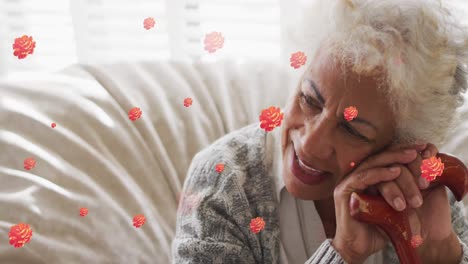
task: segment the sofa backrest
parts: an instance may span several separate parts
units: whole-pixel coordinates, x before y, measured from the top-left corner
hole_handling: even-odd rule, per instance
[[[141,62],[104,65],[75,65],[55,74],[34,74],[0,81],[0,218],[0,232],[6,238],[12,225],[22,222],[29,223],[34,232],[31,242],[25,245],[27,250],[16,249],[5,243],[0,243],[0,263],[12,263],[166,263],[170,263],[171,245],[175,230],[177,202],[192,156],[226,133],[258,121],[261,110],[273,106],[283,107],[291,91],[298,84],[300,70],[292,71],[282,66],[261,62],[241,64],[225,61],[216,63],[192,64],[173,62]],[[449,140],[439,151],[457,155],[468,165],[468,121],[449,135]],[[146,218],[146,222],[139,230],[132,225],[132,217],[142,213]],[[143,111],[140,119],[131,122],[127,113],[134,107],[138,107]],[[24,170],[22,161],[31,156],[38,162],[31,170]],[[468,120],[468,102],[459,110],[464,120]],[[90,210],[87,216],[79,217],[79,210],[83,206]],[[185,107],[183,100],[188,97],[193,100],[192,106]],[[52,122],[57,123],[55,128],[50,127]]]
[[[283,67],[266,63],[239,64],[225,61],[205,64],[189,64],[173,62],[141,62],[106,65],[76,65],[54,74],[34,74],[15,77],[0,82],[0,147],[0,205],[0,230],[6,237],[11,226],[21,222],[29,223],[34,233],[31,242],[25,246],[28,250],[19,250],[0,242],[0,262],[33,263],[92,263],[153,263],[158,255],[158,263],[169,263],[171,242],[175,231],[177,200],[192,158],[197,152],[228,132],[258,121],[261,110],[273,105],[281,107],[296,81]],[[132,226],[132,217],[142,213],[146,218],[146,224],[138,229]],[[134,107],[138,107],[143,111],[140,119],[131,122],[127,113]],[[23,169],[23,160],[32,156],[36,161],[35,167],[30,170]],[[88,216],[80,217],[79,210],[82,206],[89,209]],[[191,107],[185,107],[183,102],[187,96],[193,100]],[[53,121],[57,127],[50,127]]]

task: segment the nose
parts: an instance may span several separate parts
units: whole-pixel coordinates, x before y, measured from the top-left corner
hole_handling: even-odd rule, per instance
[[[301,134],[301,146],[303,153],[309,156],[315,157],[316,159],[325,160],[329,159],[333,153],[333,144],[332,135],[333,137],[332,128],[333,130],[332,122],[324,118],[316,118],[315,120],[308,122],[304,125],[303,130]]]

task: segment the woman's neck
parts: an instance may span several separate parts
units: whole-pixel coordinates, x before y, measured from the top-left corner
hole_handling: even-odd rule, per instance
[[[336,228],[336,219],[334,202],[333,197],[327,199],[314,201],[315,207],[321,219],[324,230],[327,238],[332,238],[335,236]]]

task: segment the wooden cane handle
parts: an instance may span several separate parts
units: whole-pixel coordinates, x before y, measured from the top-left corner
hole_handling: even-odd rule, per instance
[[[410,227],[407,209],[400,211],[395,210],[380,196],[371,195],[360,193],[352,193],[350,201],[350,212],[353,218],[359,221],[377,225],[388,235],[395,249],[401,264],[421,264],[421,261],[416,251],[411,244],[412,233]],[[444,165],[444,169],[443,174],[430,183],[428,189],[434,188],[441,185],[447,186],[458,201],[462,200],[468,191],[468,170],[464,163],[454,156],[442,153],[438,153],[436,157],[440,158]]]

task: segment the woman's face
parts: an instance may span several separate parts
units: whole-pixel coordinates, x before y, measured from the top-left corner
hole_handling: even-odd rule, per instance
[[[319,49],[313,62],[302,78],[298,88],[290,98],[284,111],[284,121],[282,129],[283,176],[287,191],[299,199],[308,200],[320,200],[332,197],[335,186],[352,170],[351,161],[357,165],[364,159],[388,146],[394,136],[393,117],[384,96],[377,91],[377,81],[372,77],[362,76],[358,77],[349,71],[345,78],[340,69],[340,65],[333,67],[330,59],[322,55]],[[358,111],[357,117],[349,122],[343,117],[343,113],[348,106],[354,106]],[[316,169],[328,172],[323,177],[311,176],[309,172],[300,162]]]

